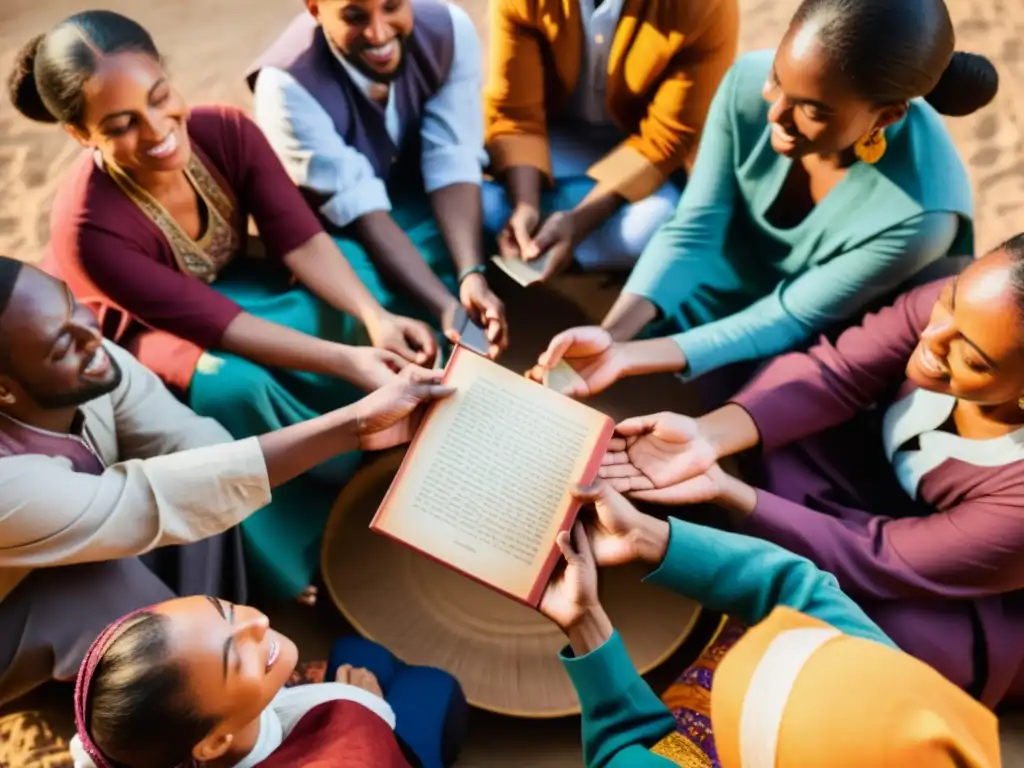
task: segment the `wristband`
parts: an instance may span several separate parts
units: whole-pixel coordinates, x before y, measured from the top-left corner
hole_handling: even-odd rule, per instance
[[[461,271],[458,276],[458,284],[461,286],[465,279],[474,274],[483,274],[486,270],[486,266],[481,264],[468,267],[462,270]]]

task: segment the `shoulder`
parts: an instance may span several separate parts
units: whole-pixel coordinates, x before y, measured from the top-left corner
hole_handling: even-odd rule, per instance
[[[103,256],[110,248],[151,247],[154,231],[147,227],[144,218],[138,209],[106,174],[98,168],[90,152],[83,152],[60,184],[52,208],[50,222],[50,240],[46,260],[48,264],[59,264],[64,268],[75,262],[84,262],[93,257]]]
[[[255,127],[243,111],[235,107],[227,105],[205,105],[193,108],[190,112],[188,126],[189,137],[204,150],[217,149],[223,142],[238,138],[246,132]]]
[[[458,7],[453,3],[440,2],[440,0],[413,0],[413,6],[415,17],[415,25],[414,29],[422,34],[426,34],[428,38],[447,37],[452,35],[455,29],[456,13],[452,10]]]
[[[534,23],[538,17],[541,6],[556,5],[559,18],[562,14],[562,9],[559,4],[547,2],[546,0],[491,0],[488,12],[518,23]]]
[[[924,330],[927,326],[936,303],[952,278],[947,277],[935,280],[910,290],[898,297],[892,307],[899,309],[901,314],[915,331],[919,332]]]
[[[446,6],[450,17],[454,37],[458,41],[470,39],[475,41],[479,39],[478,33],[475,24],[467,12],[461,6],[451,3]]]
[[[759,132],[764,129],[769,107],[762,94],[764,85],[772,70],[774,55],[774,49],[766,49],[745,54],[739,57],[730,69],[720,87],[721,91],[729,99],[729,108],[739,127],[753,127]]]
[[[969,176],[953,140],[937,112],[923,100],[915,99],[911,103],[907,114],[903,120],[887,132],[888,150],[875,168],[891,181],[896,188],[915,202],[923,210],[949,210],[971,218],[973,214],[973,200]]]

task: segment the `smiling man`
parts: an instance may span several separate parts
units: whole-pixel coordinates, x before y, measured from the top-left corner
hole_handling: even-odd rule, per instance
[[[506,345],[507,330],[504,307],[489,288],[484,275],[481,189],[484,154],[479,40],[471,20],[460,7],[431,0],[306,0],[306,8],[250,69],[247,80],[254,93],[254,116],[289,171],[355,268],[383,305],[435,322],[452,339],[459,305],[487,330],[493,357]]]
[[[66,285],[33,267],[0,256],[0,705],[53,677],[72,680],[88,646],[106,624],[128,612],[182,594],[216,595],[235,602],[245,602],[246,584],[237,525],[261,507],[274,504],[270,491],[340,452],[388,448],[410,439],[410,419],[420,403],[449,391],[436,385],[441,373],[414,369],[353,405],[259,436],[235,441],[217,422],[199,416],[170,395],[156,376],[123,349],[102,338],[93,314],[75,301]]]

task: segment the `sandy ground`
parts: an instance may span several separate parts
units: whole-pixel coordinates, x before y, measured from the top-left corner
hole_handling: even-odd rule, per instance
[[[976,199],[979,253],[1024,228],[1024,109],[1018,97],[1024,90],[1024,3],[1019,0],[948,0],[955,21],[961,49],[985,53],[995,61],[1003,79],[1000,96],[994,104],[976,116],[948,122],[970,171]],[[240,76],[246,65],[302,5],[294,0],[178,0],[156,3],[104,0],[101,6],[129,14],[151,29],[168,62],[177,84],[192,103],[228,102],[246,106],[249,100]],[[78,147],[56,127],[31,123],[13,111],[4,91],[0,98],[0,253],[34,261],[41,255],[47,239],[49,210],[58,181]],[[499,765],[563,766],[579,764],[577,725],[571,721],[530,724],[486,721],[474,723],[474,736],[460,765],[470,768],[495,768]],[[75,0],[0,0],[0,73],[5,81],[17,50],[28,39],[71,13],[96,5]],[[743,11],[742,49],[768,48],[777,42],[799,0],[740,0]],[[486,42],[486,0],[460,0],[477,21]],[[1003,721],[1004,729],[1019,737],[1024,731],[1024,717]],[[534,754],[525,761],[513,756],[523,741],[533,742]],[[1006,766],[1024,765],[1024,757],[1009,749],[1003,758]]]
[[[961,49],[984,52],[996,61],[1003,80],[997,103],[975,116],[948,122],[970,170],[977,203],[980,252],[1024,227],[1024,152],[1022,146],[1024,107],[1019,99],[1024,83],[1024,4],[1018,0],[949,0]],[[247,95],[240,76],[245,66],[299,8],[296,0],[176,0],[172,2],[150,3],[108,0],[102,6],[134,16],[151,30],[167,58],[177,83],[192,103],[229,102],[246,106]],[[53,126],[31,124],[13,110],[4,93],[0,98],[0,253],[31,260],[39,257],[47,240],[47,218],[55,188],[77,146]],[[73,0],[4,0],[0,5],[0,72],[5,79],[19,47],[28,39],[69,14],[95,5]],[[798,0],[740,0],[743,11],[743,49],[774,46]],[[462,0],[461,4],[477,19],[486,37],[486,0]]]

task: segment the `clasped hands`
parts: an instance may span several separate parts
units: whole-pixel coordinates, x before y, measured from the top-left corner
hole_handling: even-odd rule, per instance
[[[577,242],[578,229],[571,211],[553,213],[541,224],[539,209],[530,205],[520,204],[515,207],[506,223],[497,236],[498,253],[505,259],[521,259],[529,263],[545,255],[547,259],[540,281],[545,282],[568,267],[573,262],[573,252]]]

